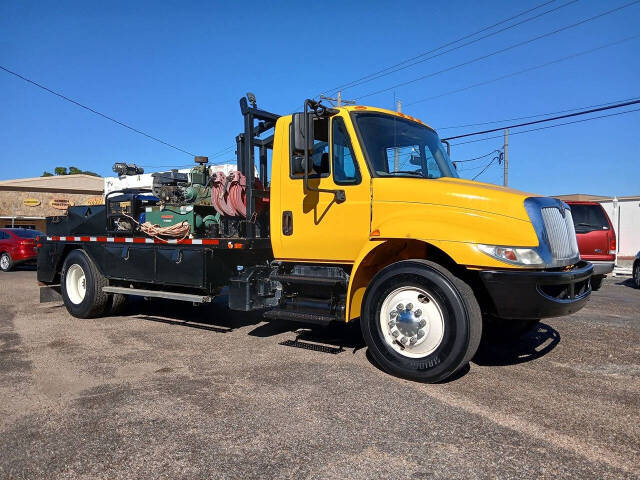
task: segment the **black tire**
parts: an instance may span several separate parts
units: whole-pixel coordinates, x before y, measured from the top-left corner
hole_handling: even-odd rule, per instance
[[[439,264],[423,260],[405,260],[393,264],[380,271],[372,280],[365,295],[360,323],[364,339],[373,358],[382,368],[393,375],[418,381],[432,383],[445,380],[469,362],[478,348],[482,333],[482,319],[481,312],[472,289],[464,282]],[[429,293],[438,304],[444,320],[444,331],[442,339],[436,348],[428,355],[418,358],[410,358],[399,353],[385,340],[379,322],[381,308],[386,297],[393,291],[404,286],[417,287]]]
[[[106,313],[110,315],[117,316],[122,314],[125,309],[127,301],[128,296],[120,294],[111,294],[109,299],[108,306],[106,309]]]
[[[640,289],[640,261],[636,261],[633,266],[633,284],[635,288]]]
[[[11,257],[8,252],[3,252],[0,256],[0,270],[7,272],[11,271],[13,269],[14,265],[13,261]]]
[[[107,285],[107,281],[104,276],[100,273],[94,263],[83,250],[75,249],[65,259],[61,275],[61,291],[64,303],[70,314],[78,318],[94,318],[104,313],[109,300],[109,295],[101,290]],[[85,295],[81,302],[75,303],[71,300],[67,291],[67,277],[69,270],[73,265],[77,265],[82,269],[85,279]]]
[[[596,275],[598,276],[592,276],[591,281],[591,287],[593,291],[596,291],[600,289],[602,285],[603,279],[604,281],[605,276],[601,275]]]

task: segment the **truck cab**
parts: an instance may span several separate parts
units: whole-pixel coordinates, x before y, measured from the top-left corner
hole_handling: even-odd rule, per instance
[[[415,117],[367,105],[330,108],[308,99],[303,112],[278,117],[240,100],[246,130],[238,138],[238,171],[245,175],[243,196],[246,208],[236,217],[221,214],[215,238],[171,240],[175,244],[155,246],[152,238],[124,240],[123,251],[112,238],[112,262],[97,249],[79,244],[71,249],[83,249],[89,261],[66,261],[69,250],[59,249],[53,254],[44,247],[39,254],[39,280],[52,283],[58,270],[63,296],[69,271],[88,279],[87,269],[95,269],[102,276],[96,287],[107,295],[151,295],[195,301],[187,286],[204,301],[228,286],[230,308],[240,310],[265,309],[265,317],[321,324],[358,321],[370,353],[382,368],[398,376],[429,382],[444,380],[470,361],[479,346],[484,320],[506,325],[532,324],[542,318],[576,313],[588,301],[593,267],[580,259],[570,207],[562,201],[488,184],[461,179],[436,131]],[[132,270],[131,259],[146,258],[144,265],[156,264],[154,272],[146,272],[142,263]],[[271,171],[268,176],[266,148],[272,148]],[[224,201],[222,189],[212,198],[214,206]],[[259,169],[255,169],[254,148],[260,148]],[[268,208],[256,209],[256,199],[268,203]],[[65,302],[72,313],[79,311],[66,297]],[[138,276],[128,279],[124,265]],[[258,138],[272,128],[272,136]],[[175,252],[186,241],[189,248]],[[105,310],[93,307],[91,315]],[[159,281],[160,266],[166,271]]]

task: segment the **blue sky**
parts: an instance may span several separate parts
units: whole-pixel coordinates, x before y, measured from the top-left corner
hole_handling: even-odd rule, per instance
[[[237,101],[247,91],[255,92],[260,107],[279,113],[290,113],[303,99],[410,58],[543,3],[539,1],[431,2],[416,1],[310,2],[115,2],[46,2],[6,0],[0,4],[0,64],[135,127],[196,154],[211,156],[232,145],[243,124]],[[362,99],[364,104],[393,108],[395,98],[405,103],[404,111],[437,128],[518,117],[640,97],[640,38],[516,76],[413,105],[408,104],[640,34],[640,3],[596,20],[460,68]],[[74,166],[107,175],[116,160],[151,166],[191,164],[191,157],[144,138],[0,71],[0,179],[36,176],[59,165]],[[606,195],[640,194],[640,116],[638,112],[521,135],[510,135],[510,187],[546,194],[587,193]],[[443,70],[626,4],[631,0],[572,2],[557,0],[510,23],[556,8],[554,12],[473,44],[365,84],[343,90],[344,98],[353,98]],[[458,160],[482,155],[502,146],[501,138],[455,146],[451,157]],[[499,184],[502,168],[493,165],[479,179]],[[469,132],[482,126],[441,130],[442,137]],[[484,162],[465,163],[467,175],[477,173]],[[230,153],[215,160],[232,159]]]

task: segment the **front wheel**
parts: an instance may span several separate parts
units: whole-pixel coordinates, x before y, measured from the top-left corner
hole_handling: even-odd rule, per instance
[[[435,263],[421,260],[408,260],[395,263],[385,268],[376,275],[369,286],[365,297],[361,325],[363,335],[372,356],[383,369],[397,376],[430,383],[444,380],[468,363],[478,348],[482,331],[482,319],[480,310],[472,290],[468,285],[443,267]]]
[[[635,288],[640,289],[640,261],[636,261],[633,267],[633,284]]]

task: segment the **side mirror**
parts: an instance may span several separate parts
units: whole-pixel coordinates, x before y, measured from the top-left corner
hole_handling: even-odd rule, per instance
[[[305,170],[304,165],[305,159],[304,155],[298,153],[293,156],[292,174],[296,175],[300,175],[304,174]],[[309,156],[309,162],[308,171],[312,171],[311,170],[313,166],[312,161],[312,157]]]
[[[293,129],[293,143],[294,151],[302,153],[306,151],[311,152],[313,149],[314,129],[313,114],[295,113],[292,121]],[[305,131],[305,116],[308,130]],[[304,136],[306,132],[308,136]]]

